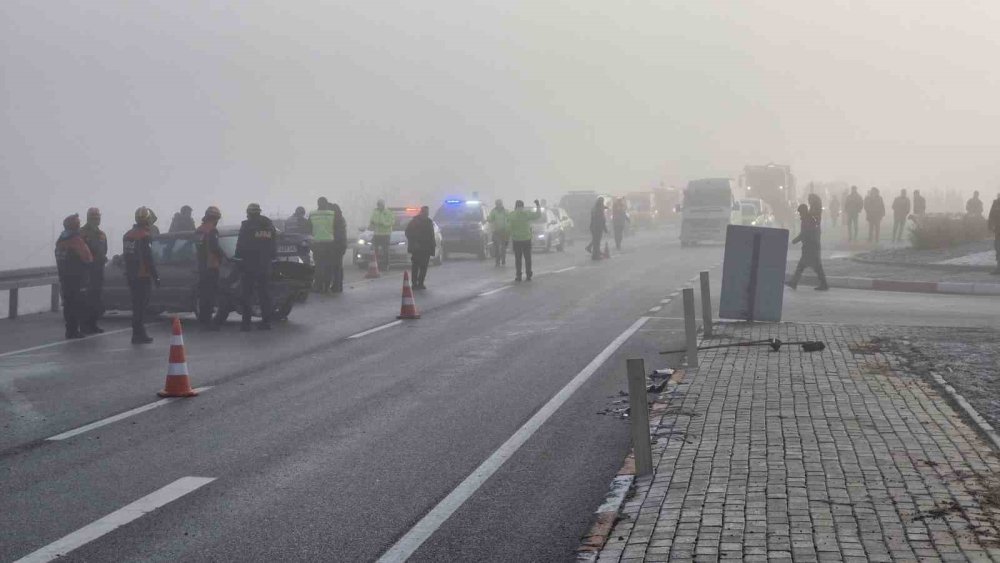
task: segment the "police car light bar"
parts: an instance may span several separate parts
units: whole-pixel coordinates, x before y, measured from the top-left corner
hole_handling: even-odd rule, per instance
[[[449,199],[444,201],[446,202],[444,203],[452,205],[462,203],[462,200],[454,199]]]

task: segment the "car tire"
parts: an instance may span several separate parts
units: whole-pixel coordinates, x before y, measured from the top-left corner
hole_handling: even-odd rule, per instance
[[[276,306],[273,314],[275,320],[286,320],[290,314],[293,308],[294,302],[290,299]]]

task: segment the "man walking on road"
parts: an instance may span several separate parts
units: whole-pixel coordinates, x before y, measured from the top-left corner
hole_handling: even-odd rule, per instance
[[[239,259],[242,276],[242,301],[243,311],[241,331],[249,331],[251,327],[254,294],[256,293],[260,308],[262,320],[259,326],[260,330],[271,330],[270,320],[273,310],[269,291],[272,263],[276,255],[276,247],[277,239],[275,227],[269,218],[261,214],[261,206],[255,202],[247,206],[247,219],[242,222],[237,241],[235,256]]]
[[[84,337],[80,330],[80,324],[86,314],[86,306],[82,294],[83,283],[93,262],[91,252],[81,236],[79,215],[75,214],[65,218],[63,222],[64,230],[55,244],[55,256],[63,302],[63,313],[65,324],[65,339],[75,339]]]
[[[966,206],[966,212],[968,216],[981,218],[983,215],[984,206],[982,200],[980,199],[978,191],[974,191],[972,198],[967,201]]]
[[[898,242],[902,240],[906,225],[906,221],[911,209],[911,204],[904,188],[894,200],[892,205],[893,215],[893,229],[892,242]]]
[[[621,250],[621,245],[626,226],[630,222],[630,218],[627,212],[626,201],[624,197],[619,197],[614,200],[612,207],[612,219],[614,234],[614,238],[616,245],[616,250]]]
[[[820,239],[821,235],[820,220],[805,204],[799,204],[798,211],[801,221],[800,234],[792,240],[793,244],[801,242],[802,248],[800,260],[792,277],[788,284],[792,289],[796,289],[802,274],[807,267],[812,268],[817,274],[819,284],[815,289],[819,291],[825,291],[829,289],[821,261],[821,246]]]
[[[861,195],[857,192],[857,186],[851,186],[851,192],[845,197],[843,205],[849,241],[855,241],[858,237],[858,231],[859,217],[864,207],[864,202]]]
[[[591,253],[592,260],[597,260],[601,259],[601,253],[600,244],[604,234],[608,233],[606,222],[604,199],[603,197],[598,197],[591,211],[590,224],[590,232],[592,236],[592,240],[585,249],[587,251]]]
[[[343,258],[347,248],[347,229],[346,222],[339,204],[331,204],[330,209],[333,213],[333,249],[331,259],[331,293],[343,293]]]
[[[386,208],[385,200],[379,199],[376,205],[376,209],[371,213],[369,228],[373,231],[372,242],[373,250],[376,254],[379,268],[383,271],[387,271],[389,266],[389,246],[395,218],[392,212]]]
[[[885,215],[885,208],[884,201],[877,188],[872,187],[864,202],[864,209],[868,226],[868,242],[873,242],[878,243],[880,238],[880,224]]]
[[[123,250],[122,254],[131,297],[132,313],[132,344],[148,344],[154,340],[146,333],[144,322],[144,314],[149,301],[153,285],[160,287],[160,281],[152,252],[152,229],[156,219],[154,213],[146,207],[139,207],[135,213],[135,225],[123,236]]]
[[[522,261],[527,282],[532,280],[532,235],[531,222],[542,217],[541,207],[539,201],[535,199],[535,210],[531,212],[525,211],[523,200],[516,200],[514,211],[509,214],[508,219],[515,261],[515,282],[520,282],[522,278]]]
[[[504,207],[502,199],[496,199],[495,206],[488,216],[488,222],[491,228],[495,263],[495,267],[499,267],[506,264],[506,254],[509,238],[508,212]]]
[[[320,197],[317,201],[317,209],[310,213],[308,220],[311,226],[313,256],[315,261],[315,272],[314,289],[320,293],[328,293],[331,289],[335,249],[334,240],[334,213],[325,197]]]
[[[101,214],[99,208],[93,207],[87,210],[87,222],[81,229],[81,235],[92,255],[94,261],[87,267],[86,309],[81,326],[81,331],[85,334],[99,334],[104,332],[97,324],[98,320],[103,312],[103,304],[102,297],[104,277],[104,270],[107,259],[108,246],[106,235],[100,228]]]
[[[921,195],[919,190],[914,190],[913,197],[913,214],[918,217],[923,216],[926,211],[926,202],[925,198]]]
[[[200,323],[209,330],[219,330],[222,320],[222,314],[217,315],[213,324],[213,314],[217,303],[220,275],[220,268],[225,256],[219,242],[218,222],[221,218],[221,212],[216,206],[211,206],[206,209],[201,225],[195,230],[198,236],[196,244],[199,278],[199,300],[197,316]],[[220,314],[223,307],[219,306]]]
[[[430,259],[436,251],[436,244],[433,221],[429,218],[429,207],[422,206],[418,215],[412,218],[405,229],[408,247],[408,251],[411,255],[411,262],[413,282],[413,289],[426,289],[425,281]]]
[[[995,240],[994,245],[997,263],[997,267],[991,273],[994,275],[1000,275],[1000,195],[995,199],[992,203],[988,218],[988,225],[995,235]]]

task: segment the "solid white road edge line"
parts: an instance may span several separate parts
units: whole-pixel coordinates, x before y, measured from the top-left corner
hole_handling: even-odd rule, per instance
[[[165,398],[149,404],[141,406],[107,418],[99,420],[94,422],[60,434],[47,438],[46,441],[61,441],[110,424],[173,402],[183,398],[177,397],[173,398]],[[213,388],[212,386],[208,386],[193,389],[200,393]]]
[[[189,476],[181,478],[150,494],[122,508],[111,513],[16,561],[15,563],[43,563],[55,560],[78,548],[175,500],[215,480],[215,478]]]
[[[488,296],[513,287],[512,285],[505,285],[498,288],[484,292],[479,294],[480,297]]]
[[[130,328],[110,330],[100,334],[89,335],[85,338],[81,339],[64,340],[36,346],[23,349],[0,353],[0,358],[6,357],[29,352],[53,347],[66,344],[72,342],[84,341],[103,336],[106,336],[133,330]]]
[[[380,331],[386,329],[402,324],[402,320],[397,320],[353,335],[348,337],[348,339],[355,339],[363,337]]]
[[[406,560],[512,456],[569,398],[579,388],[633,335],[645,324],[649,317],[643,316],[636,321],[613,341],[544,405],[506,441],[379,558],[379,562],[401,562]]]
[[[577,268],[577,266],[571,266],[569,267],[560,269],[552,272],[554,274],[561,273],[573,270]]]

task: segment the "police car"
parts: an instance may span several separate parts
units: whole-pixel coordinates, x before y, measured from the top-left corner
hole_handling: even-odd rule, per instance
[[[405,230],[411,219],[419,213],[420,207],[388,207],[394,216],[393,230],[390,237],[389,265],[410,265],[410,256],[408,252]],[[361,233],[354,246],[353,255],[353,263],[361,269],[367,269],[374,253],[371,241],[374,233],[366,228],[361,228]],[[435,254],[430,261],[435,265],[440,265],[443,260],[444,253],[441,230],[435,222],[434,227],[436,246]]]
[[[490,231],[487,219],[488,215],[485,205],[476,200],[449,199],[444,202],[434,214],[434,220],[440,227],[443,239],[443,256],[446,260],[452,253],[467,253],[476,255],[480,260],[485,259],[493,253],[490,242]]]

